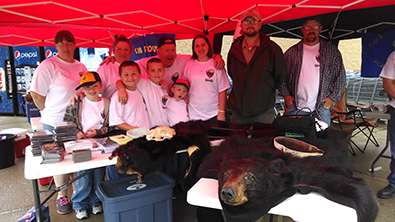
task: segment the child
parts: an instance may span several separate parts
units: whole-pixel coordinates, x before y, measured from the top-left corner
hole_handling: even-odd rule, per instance
[[[78,131],[77,136],[78,140],[86,137],[90,138],[103,135],[107,132],[109,120],[108,112],[110,103],[108,99],[98,97],[103,88],[103,85],[99,76],[96,72],[87,72],[82,75],[80,79],[80,85],[75,89],[77,90],[82,87],[82,91],[85,93],[86,97],[67,107],[66,112],[64,117],[64,121],[73,121],[77,126]],[[75,210],[77,219],[88,219],[88,214],[87,209],[90,205],[93,214],[98,214],[103,212],[103,210],[100,201],[96,195],[97,185],[104,180],[105,168],[101,167],[88,174],[76,181],[76,189],[72,197],[73,209]],[[80,175],[86,172],[85,170],[77,172]]]
[[[164,67],[162,61],[157,58],[151,58],[147,63],[147,72],[149,79],[141,79],[136,88],[140,91],[144,98],[147,106],[147,112],[149,120],[149,127],[152,128],[158,126],[168,126],[166,111],[166,107],[168,99],[167,88],[167,83],[163,85],[163,77],[165,73]]]
[[[122,104],[118,100],[118,95],[119,91],[117,91],[112,95],[110,107],[110,115],[109,122],[111,126],[115,126],[123,131],[127,131],[131,129],[142,127],[149,127],[147,112],[143,97],[137,89],[137,85],[139,82],[141,76],[141,72],[138,64],[133,61],[123,61],[119,67],[119,72],[120,78],[125,88],[129,98],[126,104]],[[119,178],[119,175],[115,169],[115,165],[107,166],[107,175],[109,180]]]
[[[189,118],[187,108],[187,104],[184,100],[184,99],[188,92],[189,88],[189,84],[187,80],[180,78],[176,80],[171,89],[173,96],[174,97],[170,97],[166,108],[167,116],[167,118],[169,126],[172,126],[180,122],[185,122],[189,121]]]

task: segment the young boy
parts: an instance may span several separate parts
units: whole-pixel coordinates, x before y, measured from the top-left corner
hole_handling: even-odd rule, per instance
[[[125,61],[120,64],[119,68],[119,72],[120,78],[126,90],[128,97],[127,103],[123,105],[118,100],[118,95],[119,91],[117,91],[112,95],[110,107],[110,115],[109,122],[111,126],[115,126],[121,130],[126,131],[136,128],[143,127],[149,127],[149,125],[146,107],[144,100],[142,96],[137,88],[137,84],[140,82],[141,72],[138,64],[133,61]],[[107,176],[109,180],[119,178],[119,174],[115,169],[115,165],[110,165],[112,166],[107,166]]]
[[[99,95],[103,89],[103,85],[99,76],[96,72],[87,72],[82,75],[80,79],[80,84],[76,89],[82,88],[82,91],[85,93],[86,97],[67,107],[66,112],[64,117],[64,121],[71,121],[75,123],[79,132],[77,134],[78,139],[87,138],[85,137],[91,138],[96,136],[100,136],[107,133],[109,120],[108,112],[109,113],[110,100],[99,97]],[[77,219],[87,219],[88,215],[87,208],[91,206],[93,214],[98,214],[103,212],[103,210],[100,201],[96,195],[97,185],[104,180],[105,168],[102,167],[94,169],[94,171],[76,181],[76,189],[71,199],[73,203],[73,209],[75,210]],[[80,175],[86,172],[85,170],[77,172]]]
[[[152,128],[158,126],[168,126],[166,111],[166,107],[168,99],[167,88],[167,83],[163,85],[163,77],[165,73],[164,67],[162,61],[157,58],[151,58],[147,63],[147,72],[149,79],[141,79],[136,88],[140,91],[144,98],[147,106],[147,112],[149,120],[149,127]]]
[[[187,108],[187,104],[184,99],[188,92],[189,88],[189,84],[187,80],[180,78],[176,80],[171,89],[173,96],[174,97],[170,97],[166,108],[167,116],[167,118],[169,126],[172,126],[180,122],[185,122],[189,121],[188,111]]]
[[[140,82],[141,72],[138,64],[133,61],[124,61],[119,68],[119,72],[120,78],[127,92],[129,98],[126,104],[122,105],[118,100],[118,90],[112,95],[110,107],[110,120],[109,118],[110,125],[115,126],[120,129],[126,131],[136,128],[143,127],[149,127],[147,112],[143,97],[137,89],[137,84]]]

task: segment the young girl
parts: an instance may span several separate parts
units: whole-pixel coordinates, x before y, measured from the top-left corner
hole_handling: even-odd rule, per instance
[[[190,84],[189,95],[189,103],[188,108],[190,120],[206,120],[215,119],[225,121],[226,90],[230,88],[230,84],[225,69],[218,70],[215,67],[211,45],[207,37],[203,34],[199,34],[193,39],[192,46],[193,53],[192,60],[188,61],[185,67],[184,78],[188,80]]]

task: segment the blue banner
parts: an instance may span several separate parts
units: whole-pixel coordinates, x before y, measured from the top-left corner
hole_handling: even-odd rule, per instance
[[[142,58],[149,57],[157,55],[157,45],[158,41],[161,36],[166,35],[172,37],[174,40],[176,35],[172,34],[150,34],[152,35],[148,35],[140,37],[130,39],[130,40],[132,44],[132,54],[130,59],[134,61],[138,60]]]
[[[37,62],[39,62],[39,56],[38,47],[31,47],[21,46],[20,46],[13,47],[15,65],[16,66],[24,64],[37,65]]]
[[[362,39],[362,58],[361,77],[378,77],[384,64],[385,64],[390,53],[395,50],[395,31],[389,31],[391,32],[379,33],[367,33],[363,34]]]

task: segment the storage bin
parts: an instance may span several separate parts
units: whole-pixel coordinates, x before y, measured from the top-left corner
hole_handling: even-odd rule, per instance
[[[14,149],[15,151],[15,141],[16,135],[14,134],[0,134],[0,169],[6,168],[11,166],[15,164]]]
[[[101,182],[98,186],[97,195],[103,204],[104,216],[105,221],[134,222],[172,222],[172,194],[174,183],[173,179],[160,172],[157,172],[146,176],[142,183],[135,184],[138,175],[133,175],[112,180]]]

